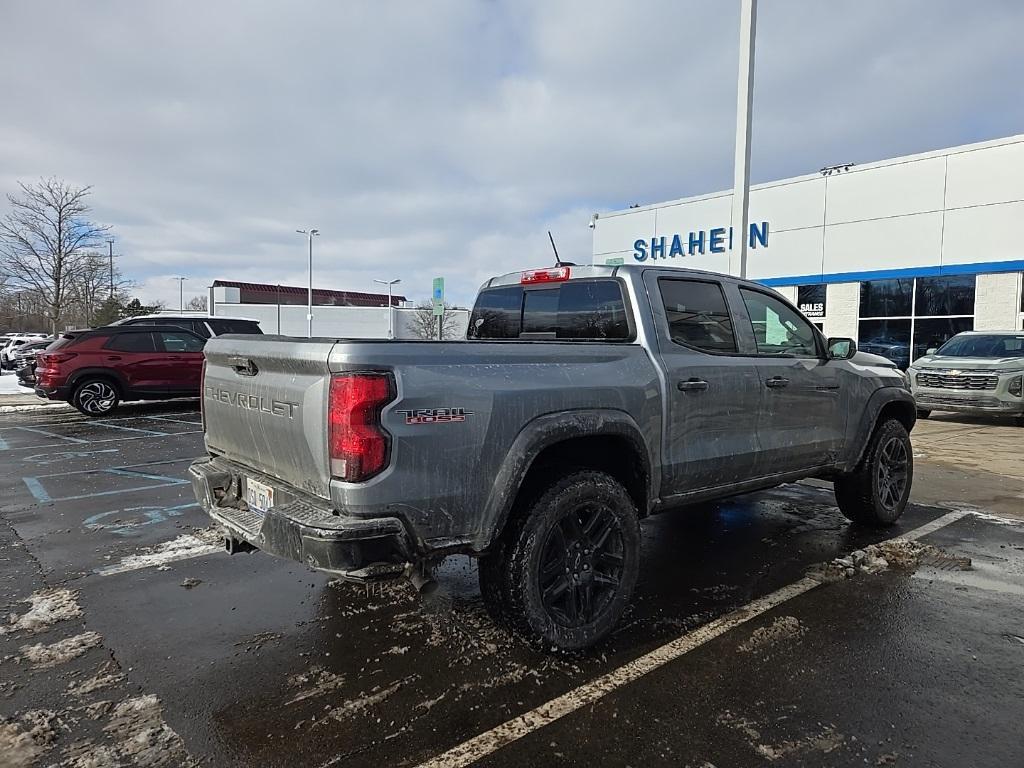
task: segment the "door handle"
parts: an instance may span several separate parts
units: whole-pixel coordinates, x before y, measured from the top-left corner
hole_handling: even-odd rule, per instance
[[[709,386],[708,382],[704,380],[696,378],[691,378],[687,380],[679,381],[677,386],[680,391],[700,391],[707,390]]]
[[[768,388],[782,388],[788,386],[790,380],[786,378],[777,376],[766,380],[765,384]]]

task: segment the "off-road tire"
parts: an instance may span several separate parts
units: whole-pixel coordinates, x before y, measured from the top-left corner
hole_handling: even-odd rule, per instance
[[[931,410],[926,410],[918,409],[916,413],[918,419],[926,419],[930,418]]]
[[[619,621],[632,596],[639,572],[640,531],[636,507],[625,488],[611,476],[598,471],[579,470],[554,482],[537,497],[517,511],[489,553],[479,561],[480,591],[490,614],[505,627],[541,647],[572,651],[592,646],[608,635]],[[559,593],[565,608],[558,608],[542,597],[542,583],[550,584],[544,595]],[[558,592],[563,583],[571,585]],[[554,576],[555,582],[543,581]]]
[[[71,399],[71,403],[75,408],[88,417],[97,418],[109,415],[117,406],[119,402],[119,394],[117,386],[108,379],[101,377],[86,377],[76,384]]]
[[[873,527],[887,527],[893,525],[903,513],[910,495],[913,478],[913,451],[907,429],[897,419],[888,419],[877,424],[862,460],[855,470],[834,480],[834,492],[839,509],[851,521]],[[897,482],[901,472],[904,480],[901,484]]]

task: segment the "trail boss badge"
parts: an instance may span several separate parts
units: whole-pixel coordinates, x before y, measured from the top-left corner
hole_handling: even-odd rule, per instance
[[[468,411],[463,408],[442,408],[428,409],[402,410],[396,412],[404,416],[406,424],[412,425],[442,423],[464,422],[467,416],[473,415],[473,411]]]

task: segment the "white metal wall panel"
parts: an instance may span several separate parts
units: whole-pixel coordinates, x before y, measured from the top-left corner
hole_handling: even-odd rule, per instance
[[[942,212],[865,221],[831,226],[826,229],[824,273],[841,273],[929,266],[936,266],[942,234]]]
[[[748,250],[748,276],[752,279],[783,277],[795,275],[821,275],[824,230],[820,227],[785,231],[770,230],[768,249],[760,247]],[[721,254],[726,258],[722,261],[720,271],[727,271],[728,267],[727,254]]]
[[[1024,141],[1002,146],[953,154],[948,159],[946,202],[947,208],[957,208],[1003,202],[1024,200]]]
[[[723,195],[683,204],[671,205],[659,208],[656,212],[656,221],[657,235],[671,237],[677,233],[684,239],[689,232],[705,231],[705,249],[707,245],[707,231],[715,227],[729,228],[731,218],[731,195]]]
[[[943,209],[945,158],[937,158],[909,162],[867,170],[842,173],[829,177],[827,209],[827,223],[830,224],[904,215]]]
[[[594,232],[594,254],[598,256],[623,251],[632,252],[634,240],[641,239],[650,240],[655,234],[655,211],[651,209],[598,218]],[[597,260],[603,262],[603,258]]]
[[[1024,259],[1024,249],[1019,240],[1020,225],[1024,220],[1024,202],[1017,202],[946,211],[945,226],[941,258],[942,265],[966,264],[970,263],[1008,261]]]
[[[820,177],[751,191],[750,218],[752,222],[769,221],[771,233],[794,229],[810,227],[822,227],[824,219],[824,201],[825,179]]]

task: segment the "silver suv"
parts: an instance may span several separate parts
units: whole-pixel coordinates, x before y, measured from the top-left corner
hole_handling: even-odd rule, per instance
[[[1024,426],[1024,331],[976,331],[959,333],[938,349],[930,349],[927,354],[913,363],[908,372],[920,417],[926,418],[932,410],[940,410],[1015,416],[1019,425]]]

